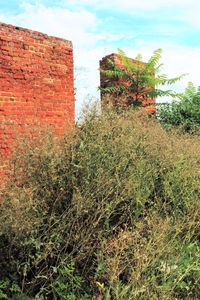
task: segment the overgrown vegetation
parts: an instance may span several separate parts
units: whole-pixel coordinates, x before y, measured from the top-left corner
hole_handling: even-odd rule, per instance
[[[59,144],[49,136],[39,142],[36,140],[18,148],[10,166],[13,173],[8,183],[1,192],[2,203],[0,210],[0,299],[57,299],[70,300],[103,299],[124,300],[159,299],[163,300],[188,299],[200,299],[199,280],[200,276],[199,253],[199,203],[200,195],[199,174],[200,156],[199,150],[200,142],[194,136],[167,132],[154,120],[150,119],[140,111],[125,111],[117,114],[110,110],[100,117],[88,113],[87,117],[74,136],[69,136]]]
[[[160,122],[167,128],[170,129],[175,127],[180,129],[185,132],[195,133],[200,131],[200,86],[197,88],[190,82],[182,95],[180,95],[179,100],[175,100],[172,102],[158,108],[158,114]]]

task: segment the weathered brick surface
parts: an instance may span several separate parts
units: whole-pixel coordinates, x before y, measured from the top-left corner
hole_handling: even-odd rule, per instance
[[[109,106],[120,106],[125,107],[130,105],[128,97],[124,95],[117,95],[110,93],[101,93],[101,100],[102,106],[103,108]],[[100,69],[106,70],[109,69],[109,60],[115,63],[115,65],[119,67],[119,68],[123,68],[123,65],[118,54],[112,53],[112,54],[105,56],[100,62]],[[113,84],[115,84],[119,83],[124,84],[124,85],[128,83],[122,81],[116,78],[111,79],[106,77],[104,74],[100,73],[100,86],[102,87],[106,87],[113,86]],[[155,97],[154,99],[150,98],[152,99],[148,99],[143,102],[143,106],[145,106],[148,113],[154,113],[155,111],[155,106],[154,106],[150,104],[155,104]],[[132,59],[131,60],[133,64],[144,64],[139,61]]]
[[[45,125],[51,125],[56,135],[62,135],[65,131],[74,126],[74,89],[73,66],[73,52],[72,43],[66,40],[46,35],[39,32],[29,30],[22,28],[0,23],[0,154],[7,155],[11,151],[13,141],[15,141],[16,135],[24,132],[24,129],[28,127],[32,128]],[[0,162],[0,170],[3,163],[4,162]]]

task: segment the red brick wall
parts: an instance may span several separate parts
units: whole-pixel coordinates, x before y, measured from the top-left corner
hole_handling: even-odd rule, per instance
[[[74,89],[73,66],[73,52],[72,43],[66,40],[53,37],[37,32],[1,23],[0,24],[0,154],[7,155],[11,150],[17,134],[23,133],[25,128],[33,127],[47,125],[51,125],[56,135],[62,135],[65,131],[74,126]],[[0,162],[0,170],[2,163]]]
[[[105,93],[101,93],[101,97],[102,107],[111,106],[124,106],[126,107],[130,105],[128,102],[128,98],[124,95],[118,95]],[[110,66],[108,61],[110,60],[115,63],[115,65],[119,67],[119,68],[123,68],[123,64],[122,63],[119,55],[114,53],[104,57],[100,62],[100,69],[104,69],[105,70],[109,69]],[[113,85],[119,83],[119,79],[111,79],[100,73],[100,86],[103,87],[108,87]],[[148,113],[154,113],[155,111],[155,106],[150,105],[155,103],[155,98],[153,99],[148,99],[143,102],[143,106],[146,106],[146,109]],[[133,59],[130,60],[135,64],[145,64],[140,62]],[[123,83],[124,82],[120,81],[122,85]]]

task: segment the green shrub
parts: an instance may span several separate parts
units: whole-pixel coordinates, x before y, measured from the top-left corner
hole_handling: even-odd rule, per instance
[[[194,132],[198,133],[200,129],[200,86],[196,89],[192,83],[189,83],[185,91],[181,96],[179,101],[174,101],[171,103],[163,105],[158,108],[158,116],[160,121],[165,127],[170,129],[175,127],[180,129],[185,132]]]

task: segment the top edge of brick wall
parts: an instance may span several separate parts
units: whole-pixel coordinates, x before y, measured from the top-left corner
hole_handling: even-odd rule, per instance
[[[0,22],[0,33],[5,27],[5,30],[10,30],[11,32],[15,31],[16,32],[22,32],[26,34],[30,37],[30,36],[34,38],[47,39],[49,40],[50,39],[53,41],[57,41],[64,42],[68,48],[73,48],[73,45],[71,41],[61,38],[53,36],[51,36],[47,34],[40,32],[18,26],[4,23]]]
[[[100,64],[106,62],[107,60],[111,60],[115,62],[121,61],[120,60],[120,55],[116,53],[112,53],[104,57],[100,60]],[[145,62],[142,62],[138,60],[132,58],[128,58],[134,63],[140,63],[145,64]]]
[[[110,54],[105,56],[100,60],[100,62],[108,59],[118,58],[119,56],[119,54],[113,53]]]

